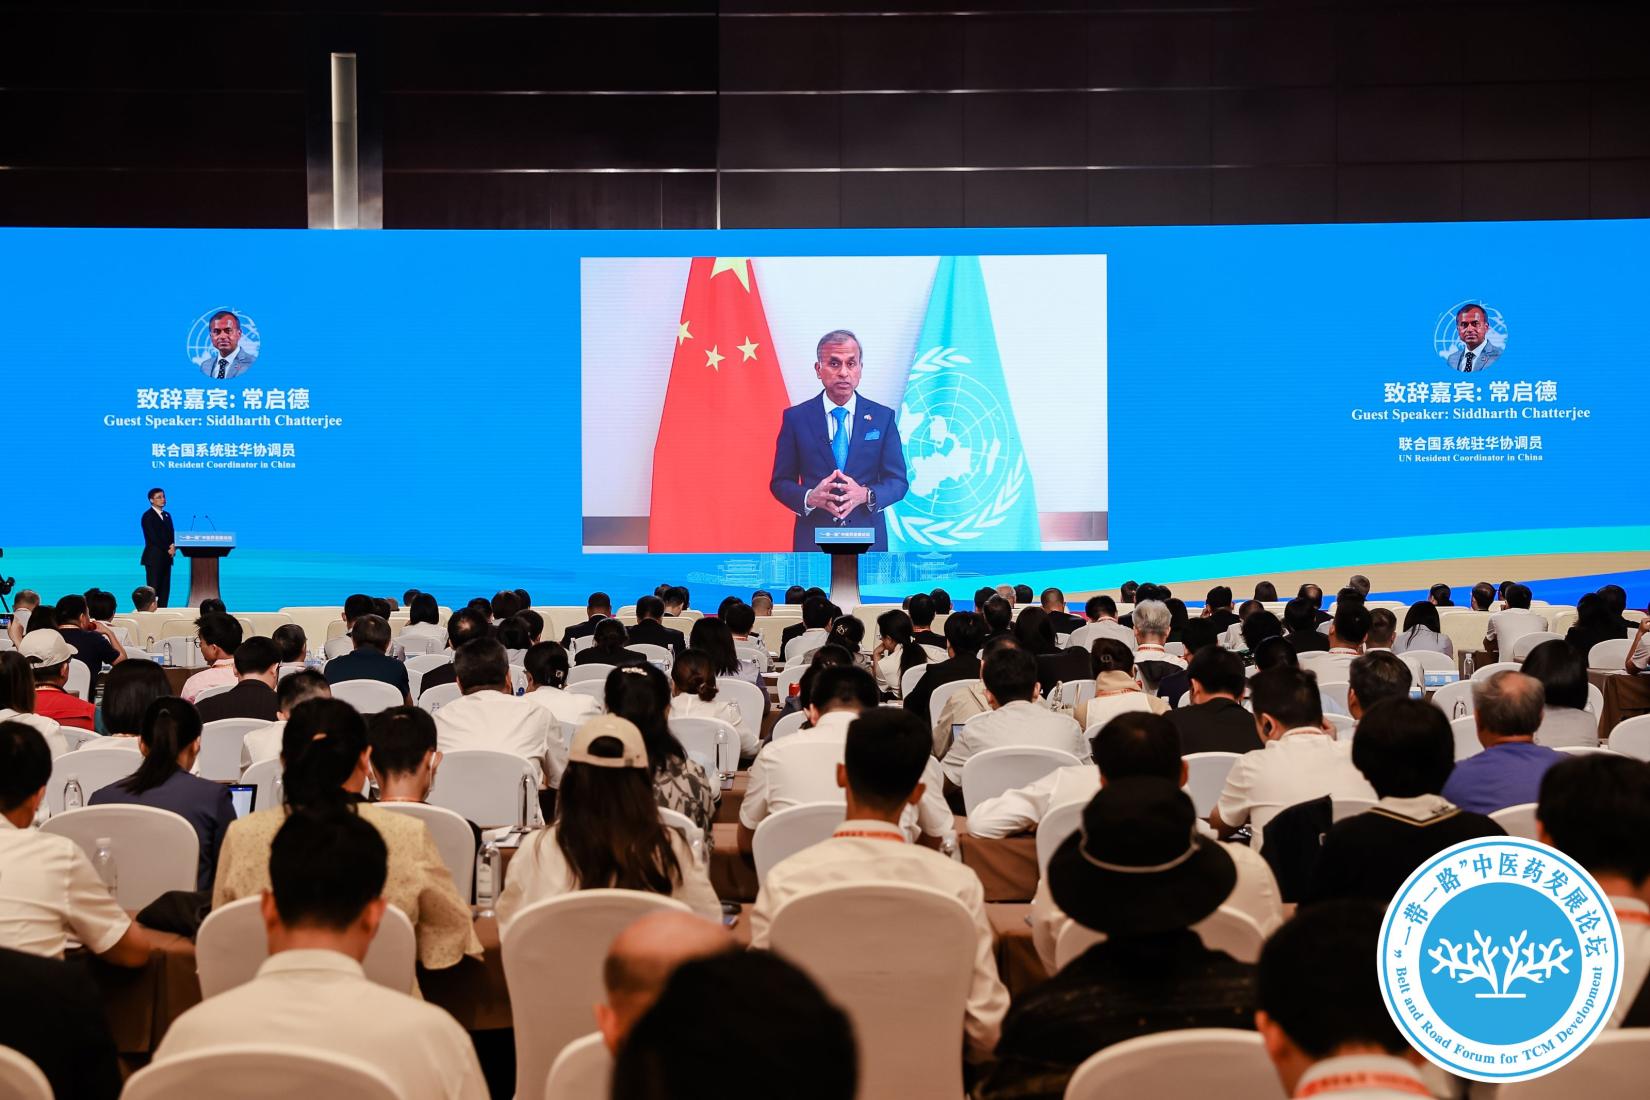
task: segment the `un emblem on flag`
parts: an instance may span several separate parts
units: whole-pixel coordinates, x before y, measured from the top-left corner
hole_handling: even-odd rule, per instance
[[[1027,483],[1027,466],[1009,412],[991,389],[961,369],[972,361],[953,347],[933,347],[916,358],[899,413],[898,429],[904,442],[910,486],[907,494],[887,516],[891,533],[921,546],[963,547],[1002,526],[1020,502]]]
[[[1442,852],[1409,876],[1387,912],[1380,943],[1379,974],[1389,1013],[1413,1046],[1434,1063],[1454,1074],[1485,1082],[1510,1082],[1544,1075],[1573,1059],[1606,1027],[1619,995],[1623,965],[1619,925],[1608,898],[1585,870],[1553,847],[1518,838],[1494,837],[1463,842]]]

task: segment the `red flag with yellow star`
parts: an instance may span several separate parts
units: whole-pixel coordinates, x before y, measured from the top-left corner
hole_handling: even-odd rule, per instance
[[[648,550],[661,553],[790,551],[794,516],[769,491],[772,449],[789,398],[768,329],[752,262],[747,258],[700,258],[692,259],[653,462]]]

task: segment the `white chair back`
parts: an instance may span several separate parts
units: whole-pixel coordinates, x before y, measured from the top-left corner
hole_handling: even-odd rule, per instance
[[[599,889],[576,891],[527,906],[501,932],[501,955],[512,1009],[517,1070],[516,1096],[522,1100],[543,1095],[550,1068],[562,1049],[590,1032],[591,1006],[606,999],[601,974],[604,958],[614,938],[637,918],[659,910],[690,911],[684,903],[662,895],[628,890]]]
[[[1349,742],[1353,739],[1357,722],[1348,715],[1329,713],[1325,713],[1322,718],[1333,727],[1336,741]]]
[[[782,716],[774,723],[770,735],[771,740],[775,741],[782,737],[800,731],[807,720],[807,715],[805,711],[798,710]]]
[[[277,758],[255,762],[246,769],[239,778],[242,785],[251,785],[257,788],[254,805],[255,810],[262,810],[276,807],[282,804],[283,800],[281,777],[283,770],[281,759]]]
[[[804,803],[787,808],[762,820],[757,826],[752,842],[752,852],[759,883],[764,882],[770,869],[793,854],[829,838],[844,819],[846,806],[841,802]]]
[[[1359,798],[1333,798],[1332,803],[1332,822],[1338,822],[1363,813],[1373,808],[1376,800]]]
[[[91,678],[89,666],[85,662],[78,660],[70,660],[68,668],[68,677],[63,689],[68,693],[75,696],[84,701],[92,701]]]
[[[196,889],[199,859],[199,838],[194,828],[184,817],[167,810],[141,805],[109,805],[75,809],[50,817],[40,830],[73,839],[90,860],[95,858],[98,838],[109,838],[118,877],[117,900],[124,909],[139,910],[167,891]]]
[[[1472,683],[1483,683],[1496,674],[1503,671],[1519,671],[1520,667],[1518,661],[1508,661],[1495,662],[1483,665],[1475,670],[1471,678]]]
[[[405,665],[408,675],[410,693],[415,700],[419,699],[422,687],[422,679],[426,673],[440,666],[451,662],[452,653],[438,648],[428,653],[408,656]]]
[[[716,679],[719,695],[723,694],[736,705],[745,728],[760,733],[767,710],[765,691],[749,681],[728,676],[720,676]]]
[[[457,682],[436,685],[420,692],[417,701],[417,705],[432,715],[439,711],[441,707],[462,697],[462,692]]]
[[[66,752],[73,752],[89,742],[98,741],[102,739],[100,735],[92,731],[65,725],[60,725],[57,732],[63,738]]]
[[[1473,682],[1469,680],[1462,680],[1442,686],[1432,695],[1430,701],[1452,719],[1469,716],[1473,713],[1474,705],[1472,693]]]
[[[1485,633],[1490,618],[1491,612],[1466,609],[1448,609],[1440,613],[1440,632],[1450,639],[1456,654],[1476,651],[1483,648]]]
[[[1450,672],[1457,671],[1457,666],[1453,657],[1439,652],[1427,650],[1416,650],[1399,654],[1399,658],[1409,667],[1412,675],[1412,683],[1417,686],[1424,685],[1425,673],[1429,671],[1440,672]]]
[[[1349,687],[1349,682],[1345,680],[1326,680],[1319,683],[1320,692],[1344,708],[1348,706],[1347,698]]]
[[[1475,718],[1469,714],[1452,720],[1450,724],[1454,742],[1455,761],[1460,762],[1483,751],[1483,747],[1478,738]]]
[[[380,809],[423,821],[428,829],[461,897],[473,903],[477,852],[475,836],[468,821],[459,814],[444,807],[422,803],[400,802],[381,802],[374,804]]]
[[[1610,750],[1642,760],[1650,761],[1650,715],[1642,715],[1619,722],[1610,733],[1606,742]]]
[[[673,665],[673,653],[668,647],[649,643],[627,643],[626,648],[634,652],[642,654],[653,665],[668,674]]]
[[[1580,1096],[1591,1100],[1639,1100],[1644,1094],[1644,1069],[1650,1062],[1650,1029],[1635,1028],[1602,1032],[1585,1052],[1551,1073],[1534,1079],[1498,1086],[1497,1100],[1574,1100]]]
[[[230,683],[213,685],[205,688],[198,692],[195,698],[195,703],[225,694],[233,690],[237,683]]]
[[[927,663],[914,665],[902,673],[900,679],[900,698],[904,698],[916,685],[927,671]]]
[[[1260,927],[1249,915],[1234,908],[1222,906],[1192,927],[1207,948],[1225,952],[1238,961],[1256,963],[1266,938]],[[1055,970],[1062,969],[1071,961],[1106,938],[1104,934],[1085,927],[1074,921],[1068,921],[1057,936],[1055,947]]]
[[[788,698],[793,685],[799,684],[802,676],[806,670],[806,666],[785,667],[776,674],[775,689],[778,705],[783,706]]]
[[[567,683],[569,688],[576,684],[593,681],[604,684],[608,675],[616,666],[603,663],[588,663],[581,665],[574,665],[569,671]]]
[[[1187,780],[1185,790],[1192,799],[1198,818],[1207,818],[1214,807],[1225,784],[1228,773],[1242,754],[1230,752],[1203,752],[1190,754],[1182,758],[1187,767]]]
[[[770,946],[809,973],[830,999],[847,1012],[859,1044],[859,1095],[867,1097],[961,1097],[965,1091],[962,1076],[963,1019],[977,945],[973,917],[957,898],[918,884],[837,885],[794,897],[773,914]]]
[[[203,921],[196,935],[197,972],[203,998],[208,998],[252,980],[269,953],[261,909],[261,896],[250,896],[213,909]],[[398,907],[388,905],[362,965],[368,979],[400,993],[410,993],[415,982],[416,938],[412,922]]]
[[[972,813],[980,803],[1010,790],[1029,785],[1059,768],[1079,765],[1080,761],[1071,753],[1045,746],[1006,746],[988,749],[975,754],[964,763],[961,780],[965,813]]]
[[[930,727],[937,723],[951,697],[959,691],[980,683],[980,680],[962,680],[948,682],[937,686],[932,692],[930,698],[930,706],[929,723]]]
[[[1509,655],[1511,660],[1515,662],[1522,662],[1535,647],[1549,641],[1563,641],[1562,636],[1546,631],[1535,631],[1520,637],[1514,642]]]
[[[1035,833],[1035,842],[1039,882],[1046,877],[1048,865],[1054,853],[1063,841],[1078,830],[1086,802],[1069,802],[1051,808],[1039,823]]]
[[[1593,753],[1611,753],[1611,749],[1606,747],[1583,745],[1561,745],[1552,747],[1554,751],[1571,755],[1581,755]]]
[[[402,633],[396,640],[409,660],[415,656],[437,654],[445,649],[446,642],[445,638],[425,634],[413,635]]]
[[[526,758],[492,750],[465,750],[445,753],[428,798],[430,804],[448,809],[484,828],[523,824],[530,828],[541,822],[537,792],[537,779],[531,764]]]
[[[1630,639],[1623,638],[1604,641],[1595,644],[1589,651],[1588,660],[1588,669],[1623,672],[1631,643]]]
[[[605,708],[605,679],[590,679],[579,682],[570,682],[565,689],[570,693],[583,695],[593,699],[603,708]]]
[[[47,787],[46,801],[49,813],[55,815],[64,812],[64,790],[71,779],[78,781],[84,801],[88,801],[94,792],[135,772],[142,763],[143,755],[135,748],[101,748],[95,751],[74,751],[54,759]]]
[[[1107,1100],[1114,1097],[1154,1097],[1163,1100],[1189,1100],[1217,1096],[1225,1100],[1280,1100],[1284,1093],[1258,1033],[1233,1029],[1183,1029],[1135,1038],[1106,1047],[1083,1062],[1068,1081],[1065,1100]]]
[[[241,779],[241,755],[244,739],[249,732],[270,725],[267,720],[252,718],[228,718],[205,723],[202,728],[200,752],[195,769],[201,777],[215,781],[234,783]]]
[[[0,1095],[10,1100],[53,1100],[53,1092],[49,1082],[38,1066],[18,1051],[8,1047],[0,1046]]]
[[[1059,682],[1048,696],[1055,708],[1064,712],[1074,712],[1076,707],[1095,698],[1096,694],[1096,683],[1092,678]],[[1186,694],[1181,705],[1189,705],[1189,693]]]
[[[1597,685],[1590,682],[1586,685],[1588,700],[1584,709],[1597,720],[1601,717],[1603,710],[1603,692]]]
[[[716,718],[700,717],[696,718],[669,718],[668,727],[688,752],[689,756],[697,760],[710,771],[732,774],[738,767],[740,746],[739,735],[728,722]]]
[[[374,714],[392,707],[403,705],[404,700],[400,691],[385,682],[369,679],[337,681],[331,685],[332,697],[348,703],[363,715]]]
[[[607,1100],[610,1094],[613,1061],[600,1032],[581,1037],[565,1046],[551,1065],[543,1094],[544,1100]]]
[[[662,806],[658,809],[661,820],[666,827],[676,829],[682,833],[692,853],[696,863],[702,866],[707,865],[707,859],[704,830],[684,814]]]
[[[1503,828],[1508,836],[1537,841],[1536,829],[1537,823],[1536,815],[1537,803],[1526,803],[1506,807],[1492,813],[1488,816]]]
[[[383,1071],[358,1058],[273,1044],[237,1044],[184,1054],[148,1066],[130,1077],[121,1094],[122,1100],[172,1100],[177,1097],[223,1095],[231,1081],[233,1094],[241,1100],[282,1100],[299,1095],[308,1100],[398,1100],[400,1094]]]

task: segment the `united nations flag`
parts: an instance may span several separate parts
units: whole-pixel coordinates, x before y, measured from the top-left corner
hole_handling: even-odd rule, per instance
[[[941,257],[899,413],[899,431],[904,442],[910,490],[887,514],[890,551],[917,551],[935,548],[987,551],[1033,551],[1042,549],[1033,483],[1005,383],[979,257]]]

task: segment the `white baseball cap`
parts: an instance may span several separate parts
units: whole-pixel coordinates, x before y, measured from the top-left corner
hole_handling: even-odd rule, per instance
[[[58,630],[46,628],[27,633],[18,647],[18,652],[33,664],[40,667],[49,667],[63,663],[76,656],[77,651],[68,644]]]
[[[645,743],[639,728],[633,723],[615,715],[601,715],[585,723],[575,732],[568,758],[569,763],[578,763],[607,768],[649,768],[649,763]],[[619,756],[594,755],[590,750],[591,743],[600,738],[614,738],[622,744],[622,750]]]

